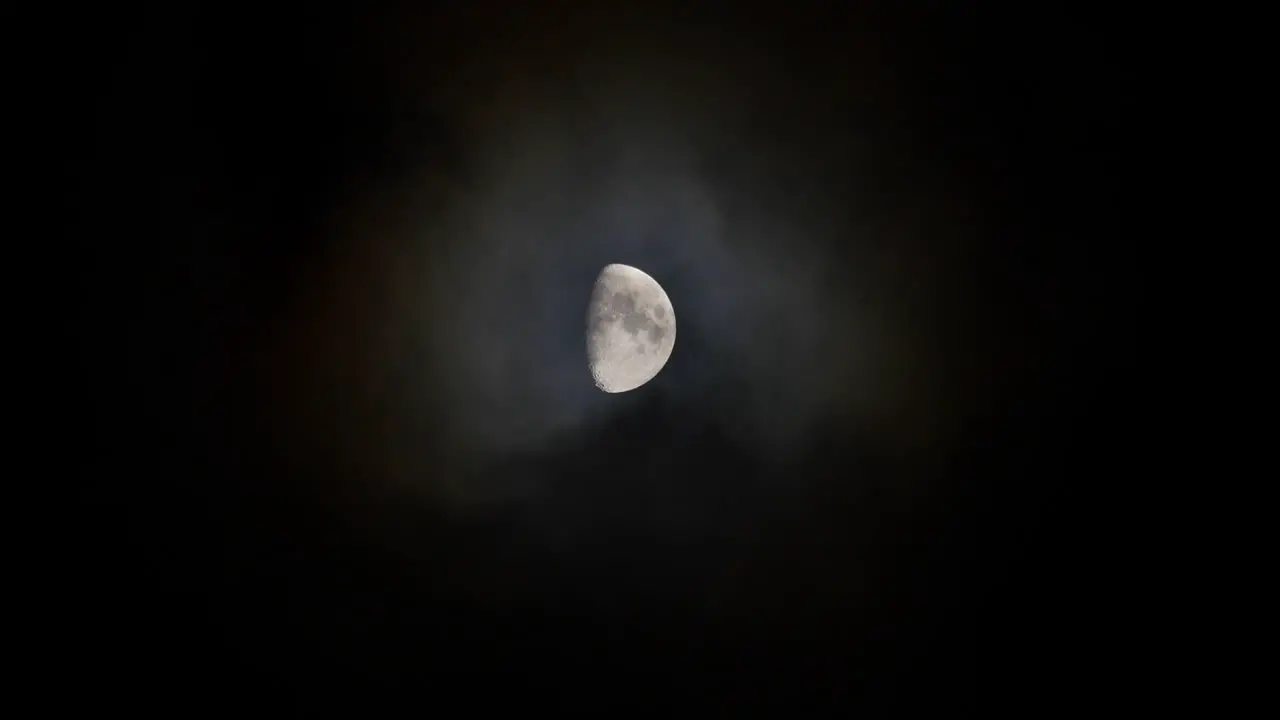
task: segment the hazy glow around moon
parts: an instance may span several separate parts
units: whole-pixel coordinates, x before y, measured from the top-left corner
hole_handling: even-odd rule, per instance
[[[620,264],[610,264],[601,271],[595,282],[588,307],[586,337],[588,364],[597,387],[608,393],[618,393],[636,389],[651,380],[665,365],[672,351],[676,333],[675,315],[667,294],[654,278],[636,268]]]

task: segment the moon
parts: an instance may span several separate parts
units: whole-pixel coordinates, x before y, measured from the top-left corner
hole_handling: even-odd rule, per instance
[[[620,264],[610,264],[601,270],[594,284],[587,312],[586,346],[588,363],[596,387],[607,393],[619,393],[633,390],[647,383],[660,372],[670,357],[676,337],[675,314],[667,294],[655,279],[637,268]]]

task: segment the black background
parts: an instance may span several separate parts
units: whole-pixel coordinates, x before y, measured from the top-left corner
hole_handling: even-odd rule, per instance
[[[114,698],[200,707],[208,703],[429,710],[494,699],[517,708],[552,695],[608,711],[655,699],[675,708],[776,703],[784,712],[837,705],[902,712],[921,703],[964,713],[993,703],[1037,710],[1112,692],[1125,608],[1118,588],[1124,554],[1111,505],[1121,461],[1136,297],[1132,232],[1133,41],[1113,19],[1041,5],[1017,11],[975,3],[848,10],[581,7],[554,2],[535,8],[329,5],[285,12],[189,5],[105,14],[81,33],[85,152],[75,168],[85,236],[95,238],[83,305],[83,368],[93,408],[88,521],[76,535],[75,668]],[[615,260],[648,269],[668,289],[681,322],[675,354],[654,383],[624,397],[595,393],[580,362],[582,308],[593,272]],[[595,186],[621,173],[591,141],[600,124],[638,158],[661,157],[672,131],[698,126],[684,149],[729,240],[681,264],[667,237],[703,237],[671,218],[652,222],[649,239],[609,241],[591,222]],[[509,172],[534,207],[497,240],[447,224],[460,205],[480,219],[503,214],[495,195]],[[498,297],[544,311],[528,322],[478,306],[488,262]],[[532,347],[487,388],[477,367],[518,339]],[[383,295],[396,269],[416,262],[447,270]],[[518,153],[552,131],[570,157]],[[567,185],[540,196],[536,187],[549,162]],[[569,419],[553,434],[538,423],[562,410]],[[518,227],[549,234],[528,250]],[[407,351],[395,333],[412,325],[419,334]],[[872,315],[880,325],[870,341],[858,324]],[[767,290],[758,267],[778,268]]]

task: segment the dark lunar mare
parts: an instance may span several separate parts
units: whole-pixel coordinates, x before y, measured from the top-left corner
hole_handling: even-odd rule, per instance
[[[644,330],[656,327],[655,323],[646,315],[642,312],[631,312],[622,319],[622,325],[625,330],[633,336]]]
[[[590,322],[590,332],[593,337],[604,331],[605,326],[620,319],[622,328],[633,336],[646,331],[651,342],[658,343],[665,334],[665,329],[657,324],[642,311],[638,293],[625,291],[612,292],[607,305],[593,301],[593,310]],[[666,311],[662,305],[656,304],[654,313],[660,318],[665,317]]]

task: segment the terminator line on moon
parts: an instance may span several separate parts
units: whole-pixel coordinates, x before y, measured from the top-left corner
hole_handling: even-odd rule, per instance
[[[639,388],[658,374],[671,356],[676,334],[675,315],[667,294],[654,278],[636,268],[620,264],[610,264],[601,271],[595,282],[588,307],[586,340],[588,364],[597,387],[607,393],[621,393]]]

